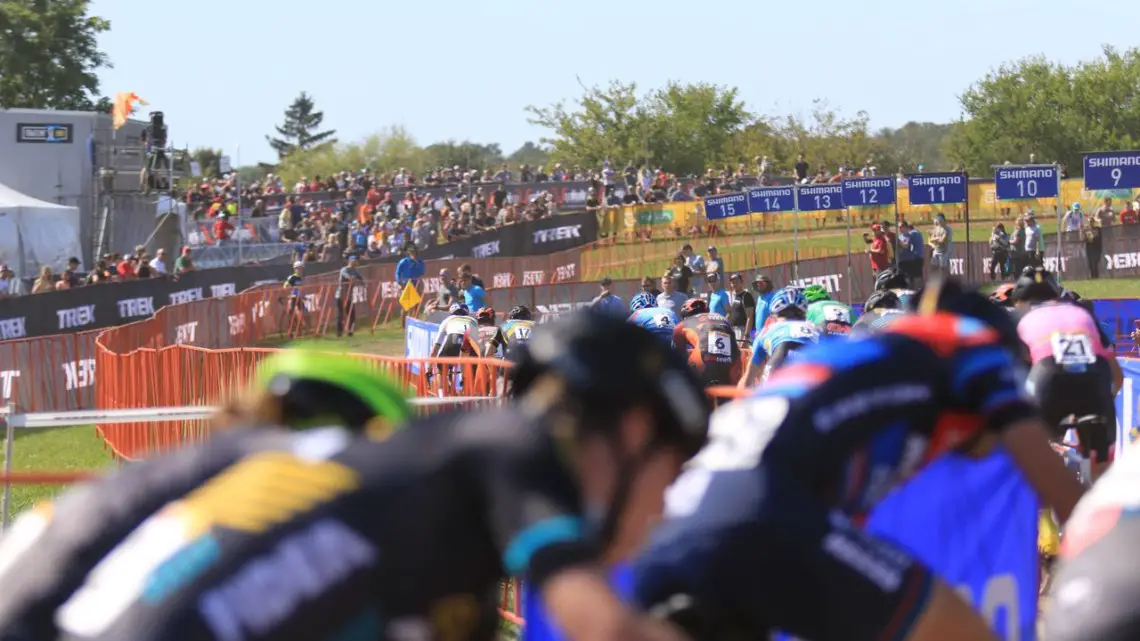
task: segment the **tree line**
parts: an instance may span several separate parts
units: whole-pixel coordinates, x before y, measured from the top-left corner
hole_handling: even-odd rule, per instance
[[[549,105],[527,107],[523,115],[546,134],[507,155],[498,144],[449,140],[421,146],[403,127],[389,127],[355,143],[339,143],[333,130],[322,128],[324,115],[304,92],[285,111],[283,121],[267,139],[278,155],[277,169],[286,176],[368,167],[379,172],[405,168],[417,173],[443,166],[471,169],[559,163],[596,168],[605,160],[617,165],[631,163],[663,168],[679,175],[699,174],[708,169],[734,169],[743,162],[748,168],[766,156],[774,173],[789,173],[797,155],[804,154],[813,168],[874,164],[880,172],[965,169],[975,175],[988,175],[992,164],[1027,161],[1031,153],[1042,162],[1060,162],[1078,174],[1083,151],[1138,148],[1140,139],[1140,47],[1119,51],[1108,46],[1094,59],[1066,66],[1040,56],[1004,63],[957,95],[963,116],[953,123],[908,123],[902,127],[871,130],[866,112],[844,115],[821,100],[806,114],[775,116],[753,112],[741,99],[737,87],[677,82],[646,90],[626,81],[585,88],[573,99]],[[110,21],[90,14],[90,0],[0,0],[0,108],[18,108],[109,111],[111,101],[102,93],[98,73],[113,64],[98,47],[97,36],[112,29]],[[220,155],[217,149],[201,148],[199,161]],[[202,166],[216,172],[217,161]]]

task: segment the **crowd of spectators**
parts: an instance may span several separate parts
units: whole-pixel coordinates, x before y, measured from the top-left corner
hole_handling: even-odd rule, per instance
[[[152,255],[142,246],[137,246],[132,253],[109,253],[102,256],[90,270],[83,271],[79,257],[69,257],[67,267],[58,275],[47,265],[41,267],[38,276],[28,285],[18,278],[7,264],[0,264],[0,299],[21,295],[36,294],[113,282],[158,278],[176,278],[181,275],[195,270],[190,247],[183,247],[178,257],[170,265],[166,250],[160,248]]]

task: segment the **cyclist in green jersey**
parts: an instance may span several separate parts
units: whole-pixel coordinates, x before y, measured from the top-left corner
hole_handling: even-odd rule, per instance
[[[803,294],[808,303],[806,314],[806,320],[816,326],[823,335],[849,335],[856,316],[852,309],[847,305],[831,299],[827,290],[821,285],[816,284],[805,288]]]

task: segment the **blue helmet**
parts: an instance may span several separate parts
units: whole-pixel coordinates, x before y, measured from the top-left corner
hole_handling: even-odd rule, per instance
[[[452,316],[469,316],[470,312],[465,303],[455,302],[450,305],[449,311]]]
[[[785,310],[793,307],[798,309],[802,312],[806,311],[808,304],[801,290],[794,287],[787,287],[775,293],[769,304],[769,309],[772,314],[779,314]]]
[[[642,292],[631,298],[629,306],[630,311],[633,312],[643,309],[652,308],[657,306],[655,298],[648,292]]]

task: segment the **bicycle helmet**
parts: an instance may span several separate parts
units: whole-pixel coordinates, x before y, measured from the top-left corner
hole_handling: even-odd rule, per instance
[[[455,302],[450,305],[449,311],[450,315],[455,316],[470,316],[470,311],[464,303]]]
[[[479,323],[489,325],[494,323],[496,319],[496,312],[493,307],[488,306],[479,309],[476,313],[476,318]]]
[[[281,421],[284,426],[298,430],[319,426],[340,425],[353,430],[362,430],[378,417],[396,425],[412,416],[412,409],[406,399],[411,393],[367,361],[344,354],[326,352],[299,346],[272,355],[259,365],[253,384],[255,390],[276,398],[281,403]]]
[[[905,276],[889,268],[880,272],[876,277],[874,286],[876,291],[880,291],[894,289],[907,289],[909,284]]]
[[[817,284],[809,286],[803,290],[803,296],[809,304],[816,302],[830,300],[830,296],[826,288]]]
[[[629,309],[632,312],[638,311],[644,309],[656,307],[656,299],[649,292],[641,292],[633,297],[630,301]]]
[[[775,293],[769,304],[769,310],[771,314],[781,316],[794,309],[802,313],[806,311],[807,306],[807,302],[803,294],[798,288],[792,287],[787,287]]]
[[[899,310],[903,307],[898,296],[895,292],[888,290],[881,290],[873,292],[866,301],[863,309],[864,313],[879,310]]]
[[[701,314],[708,313],[709,307],[706,301],[700,298],[691,298],[683,304],[680,312],[680,316],[682,319]]]
[[[508,314],[508,319],[513,320],[532,320],[532,313],[529,307],[522,305],[512,307]]]
[[[989,296],[989,300],[996,305],[1003,307],[1010,307],[1013,303],[1011,296],[1014,289],[1014,284],[1006,283],[997,287]]]
[[[615,449],[623,451],[617,442],[621,437],[621,418],[626,409],[641,405],[651,412],[650,426],[655,431],[646,450],[637,455],[623,457],[613,499],[601,523],[597,537],[604,547],[614,536],[634,479],[650,454],[661,445],[673,445],[687,458],[696,454],[706,443],[710,403],[695,373],[677,352],[648,331],[615,317],[591,309],[538,328],[522,350],[519,364],[511,370],[511,388],[516,396],[526,397],[535,383],[550,376],[561,385],[561,392],[548,401],[547,411],[565,411],[577,416],[571,428],[573,435],[599,434],[615,442]],[[534,394],[545,393],[554,396],[554,392],[539,388]],[[527,408],[525,397],[520,406]]]
[[[1027,268],[1016,282],[1012,296],[1014,302],[1021,302],[1036,303],[1057,300],[1062,296],[1062,290],[1054,275],[1042,267],[1036,268]]]

